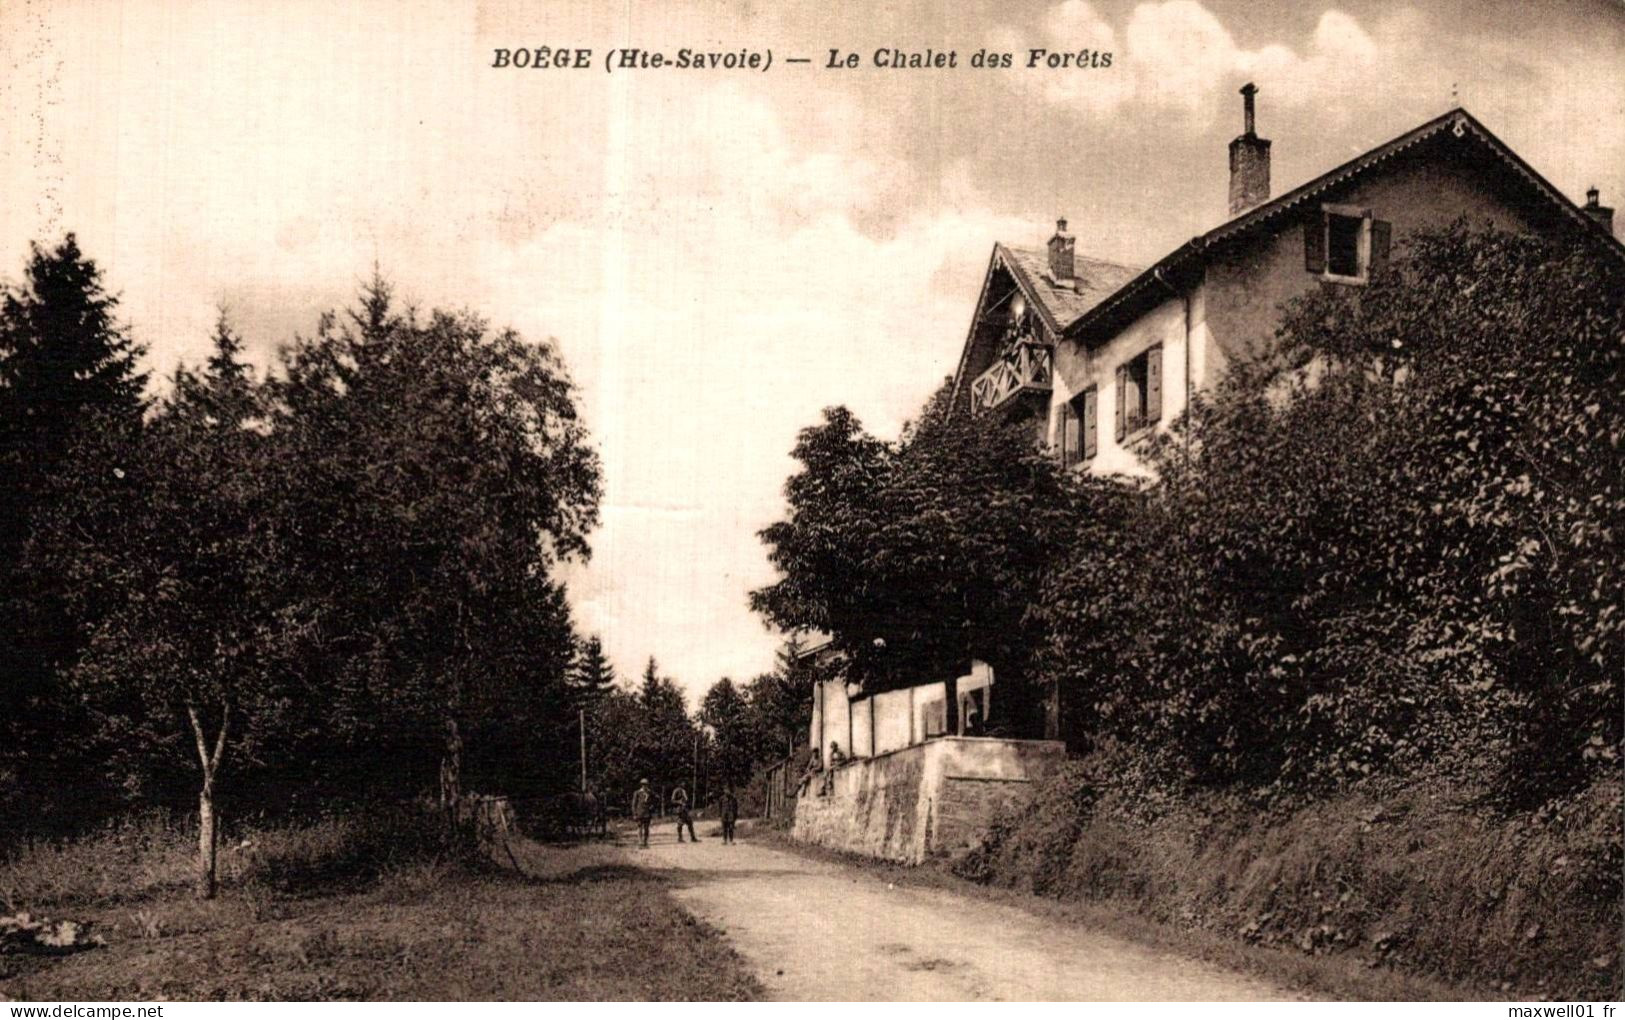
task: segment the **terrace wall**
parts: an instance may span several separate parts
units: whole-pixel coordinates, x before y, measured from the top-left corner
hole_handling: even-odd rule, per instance
[[[1032,783],[1064,761],[1064,745],[1059,742],[966,737],[942,737],[875,756],[850,761],[814,778],[798,795],[792,837],[806,843],[915,865],[933,856],[956,857],[974,846],[1000,811],[1021,804],[1031,795]]]

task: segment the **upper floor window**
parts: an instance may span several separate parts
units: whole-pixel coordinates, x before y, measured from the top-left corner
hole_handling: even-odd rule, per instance
[[[1093,458],[1097,451],[1098,391],[1092,387],[1059,406],[1058,438],[1063,466],[1071,467]]]
[[[1116,378],[1116,397],[1115,436],[1121,442],[1129,434],[1150,426],[1160,419],[1162,407],[1162,349],[1153,347],[1118,367]]]
[[[1368,242],[1366,231],[1368,220],[1329,212],[1326,216],[1327,255],[1326,272],[1331,275],[1355,277],[1364,275],[1365,263],[1361,250]]]
[[[1386,262],[1390,251],[1391,225],[1386,221],[1374,219],[1369,209],[1327,203],[1319,215],[1306,223],[1304,230],[1306,269],[1328,280],[1338,282],[1363,282],[1368,279],[1371,269]]]

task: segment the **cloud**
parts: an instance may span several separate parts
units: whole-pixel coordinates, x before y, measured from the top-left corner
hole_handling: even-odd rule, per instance
[[[1051,8],[1036,39],[1005,26],[990,35],[991,44],[1023,54],[1028,47],[1044,47],[1057,52],[1074,52],[1081,48],[1112,52],[1112,67],[1083,70],[1024,70],[1007,77],[1016,87],[1087,116],[1112,115],[1129,106],[1147,107],[1186,119],[1197,128],[1207,127],[1216,113],[1214,98],[1228,91],[1215,86],[1251,79],[1270,94],[1272,102],[1285,107],[1317,106],[1334,111],[1350,96],[1359,96],[1388,73],[1394,55],[1351,16],[1335,9],[1324,11],[1310,37],[1296,47],[1274,42],[1255,49],[1243,48],[1219,18],[1196,0],[1174,0],[1136,5],[1120,32],[1086,0],[1068,0]]]

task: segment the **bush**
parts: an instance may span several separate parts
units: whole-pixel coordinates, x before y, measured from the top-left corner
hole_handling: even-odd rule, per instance
[[[1503,805],[1523,811],[1619,774],[1625,714],[1625,575],[1615,547],[1625,527],[1625,284],[1617,265],[1539,240],[1456,228],[1417,239],[1407,257],[1355,294],[1318,290],[1289,308],[1269,356],[1237,363],[1217,388],[1149,452],[1158,481],[1150,486],[1093,487],[1070,554],[1048,580],[1035,612],[1048,635],[1044,669],[1060,682],[1073,743],[1088,746],[1105,735],[1148,751],[1173,781],[1256,790],[1287,806],[1381,775],[1402,777],[1447,761],[1461,783],[1492,782]]]

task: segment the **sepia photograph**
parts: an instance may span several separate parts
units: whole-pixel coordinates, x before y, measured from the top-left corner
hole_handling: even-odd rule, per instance
[[[1233,1003],[1313,1015],[1351,1004],[1489,1017],[1615,1018],[1625,986],[1625,244],[1625,3],[1620,0],[670,0],[0,0],[0,1009],[14,1017],[184,1020],[253,1003],[689,1003],[1090,1002],[1118,1017],[1152,1003]]]

